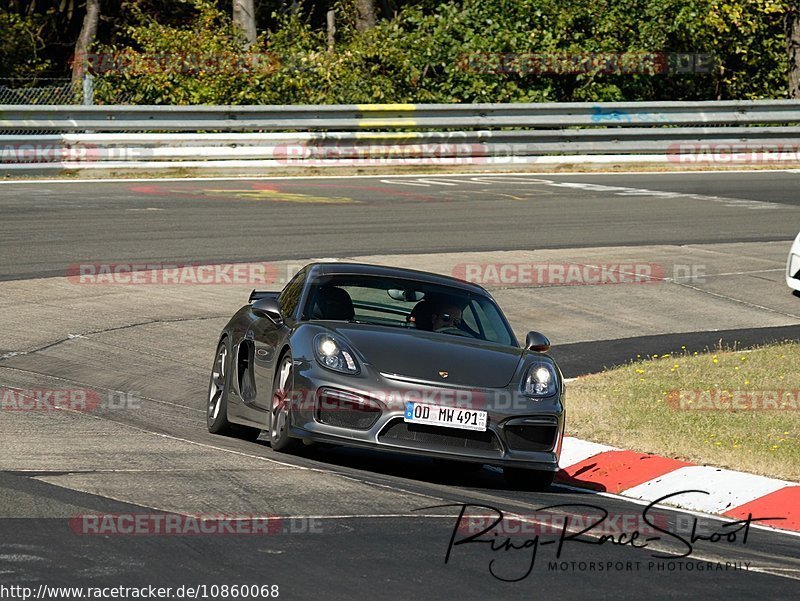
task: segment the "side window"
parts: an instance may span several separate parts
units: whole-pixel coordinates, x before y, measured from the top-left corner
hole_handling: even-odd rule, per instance
[[[470,300],[470,303],[466,306],[462,312],[462,319],[465,325],[474,332],[480,334],[482,338],[484,337],[482,328],[475,313],[475,302]]]
[[[306,271],[304,268],[294,276],[284,288],[279,297],[278,301],[282,314],[287,317],[294,315],[296,309],[301,297],[306,278]]]
[[[505,344],[511,344],[511,339],[507,330],[504,326],[497,312],[488,300],[471,302],[476,318],[481,328],[481,333],[485,339],[493,340]]]
[[[488,298],[474,301],[475,314],[481,326],[481,332],[487,340],[493,340],[502,344],[513,344],[513,340],[510,333],[503,322],[498,309]]]

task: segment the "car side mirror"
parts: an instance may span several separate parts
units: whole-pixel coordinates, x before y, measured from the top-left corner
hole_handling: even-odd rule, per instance
[[[532,351],[541,352],[547,352],[550,348],[551,344],[548,338],[539,332],[535,331],[529,331],[526,337],[525,348]]]
[[[280,323],[284,320],[281,315],[280,308],[277,299],[273,298],[263,298],[254,302],[251,306],[251,310],[257,315],[261,317],[267,317],[276,323]]]

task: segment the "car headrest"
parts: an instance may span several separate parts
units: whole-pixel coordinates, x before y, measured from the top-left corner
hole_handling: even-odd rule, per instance
[[[432,317],[435,307],[434,303],[428,300],[421,300],[411,310],[408,321],[414,324],[417,329],[431,331],[433,326]]]
[[[323,286],[317,292],[314,310],[311,315],[314,319],[337,320],[349,320],[353,319],[355,314],[351,297],[345,290],[332,286]]]

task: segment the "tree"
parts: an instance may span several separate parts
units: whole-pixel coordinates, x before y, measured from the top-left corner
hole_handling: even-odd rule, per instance
[[[356,18],[356,28],[360,33],[374,28],[376,24],[376,13],[374,0],[355,0]]]
[[[233,17],[233,21],[240,29],[243,33],[248,47],[256,42],[257,36],[256,20],[253,0],[233,0],[233,8],[232,13]]]
[[[49,67],[49,63],[41,58],[40,53],[43,43],[38,34],[40,24],[38,20],[32,17],[19,15],[0,8],[0,30],[3,34],[0,38],[0,78],[17,78],[32,81]]]
[[[788,57],[788,79],[789,95],[791,98],[800,99],[800,1],[794,0],[789,5],[785,20],[785,28]]]
[[[88,51],[95,39],[100,15],[100,0],[86,0],[86,11],[83,22],[75,47],[72,76],[73,84],[82,80],[87,64],[87,57]]]

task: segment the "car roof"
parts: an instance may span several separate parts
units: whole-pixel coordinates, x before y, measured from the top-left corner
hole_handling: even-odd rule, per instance
[[[403,268],[361,263],[329,262],[325,263],[313,263],[307,266],[309,275],[316,276],[341,275],[357,275],[391,277],[401,279],[407,279],[423,283],[453,287],[465,291],[491,298],[490,293],[480,286],[457,278],[421,271]]]

